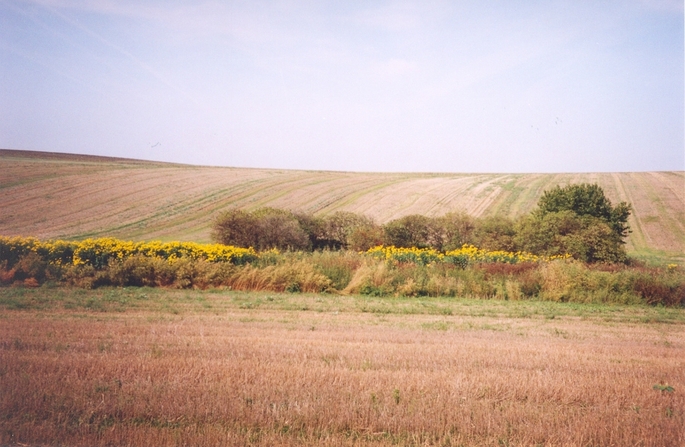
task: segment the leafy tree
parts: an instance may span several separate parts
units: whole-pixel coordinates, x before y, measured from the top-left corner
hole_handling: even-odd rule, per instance
[[[300,227],[307,235],[310,242],[309,244],[312,249],[319,249],[328,248],[324,240],[324,220],[309,213],[294,213],[293,215],[298,222]]]
[[[541,217],[533,214],[521,220],[517,226],[516,242],[522,250],[547,256],[569,254],[576,259],[589,263],[598,262],[625,262],[627,258],[624,247],[619,236],[615,233],[608,223],[601,219],[588,215],[580,216],[569,210],[548,213]]]
[[[257,234],[257,249],[264,250],[274,248],[285,250],[306,250],[311,248],[310,240],[307,234],[300,226],[298,221],[294,217],[282,214],[269,214],[263,216],[258,219],[257,226],[255,230]]]
[[[306,250],[311,248],[311,244],[309,236],[302,228],[295,214],[289,211],[267,207],[255,210],[252,214],[257,220],[255,227],[253,231],[256,238],[256,242],[255,249],[264,250],[275,248],[286,250]]]
[[[625,238],[630,231],[628,221],[631,211],[630,205],[625,202],[621,202],[614,208],[604,193],[603,189],[596,184],[573,184],[563,187],[557,186],[550,190],[544,192],[538,203],[538,207],[535,213],[540,216],[550,213],[554,213],[562,211],[571,211],[580,216],[591,216],[604,220],[620,238]]]
[[[383,228],[373,223],[371,225],[359,226],[354,228],[348,236],[347,240],[348,244],[347,248],[356,251],[365,251],[384,243],[384,235]]]
[[[631,209],[629,204],[622,202],[614,207],[606,197],[602,188],[595,184],[576,184],[563,187],[559,186],[544,192],[538,203],[538,208],[517,224],[515,241],[521,249],[539,254],[552,255],[567,253],[578,259],[588,262],[625,262],[627,258],[624,246],[624,239],[630,230],[627,222]]]

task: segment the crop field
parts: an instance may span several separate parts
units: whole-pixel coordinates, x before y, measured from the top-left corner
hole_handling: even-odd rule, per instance
[[[466,445],[611,445],[672,446],[685,444],[685,309],[670,308],[428,298],[377,298],[349,296],[166,290],[141,288],[85,290],[2,288],[0,294],[0,445],[196,445]]]
[[[594,174],[433,174],[365,173],[277,170],[191,166],[99,157],[6,150],[0,151],[0,235],[9,236],[19,235],[46,238],[81,239],[88,237],[112,236],[123,239],[210,242],[210,223],[218,213],[231,207],[239,207],[248,210],[268,206],[323,215],[342,210],[366,215],[381,223],[410,214],[437,216],[452,211],[464,211],[476,217],[496,214],[515,217],[532,211],[543,191],[557,185],[579,182],[598,183],[614,203],[626,201],[632,204],[634,212],[629,222],[633,231],[627,240],[629,254],[648,259],[685,263],[685,172],[598,173]]]

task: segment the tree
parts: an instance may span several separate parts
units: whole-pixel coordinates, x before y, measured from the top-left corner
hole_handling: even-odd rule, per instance
[[[625,238],[630,231],[628,221],[631,211],[631,206],[625,202],[621,202],[614,208],[602,189],[598,184],[582,184],[573,184],[563,187],[557,186],[550,190],[544,192],[538,203],[538,207],[535,213],[541,216],[562,211],[571,211],[580,216],[590,216],[598,218],[606,222],[621,239]]]
[[[537,254],[552,255],[571,254],[574,258],[587,262],[625,262],[627,258],[624,246],[624,239],[630,231],[627,221],[632,207],[623,201],[614,207],[606,197],[602,188],[595,184],[573,184],[563,188],[559,186],[544,192],[538,203],[538,208],[517,224],[515,241],[521,249]]]
[[[518,222],[515,241],[522,250],[541,255],[547,256],[569,254],[574,258],[588,263],[599,262],[625,262],[627,258],[624,247],[620,238],[604,220],[588,215],[580,216],[569,210],[547,213],[541,217],[531,214]]]
[[[347,248],[356,251],[366,251],[373,247],[375,247],[383,244],[384,238],[383,228],[373,223],[369,224],[371,225],[359,226],[354,228],[347,238],[348,244]]]
[[[324,220],[309,213],[293,213],[293,215],[298,222],[301,228],[309,238],[311,248],[315,250],[318,249],[322,249],[328,247],[324,240]]]

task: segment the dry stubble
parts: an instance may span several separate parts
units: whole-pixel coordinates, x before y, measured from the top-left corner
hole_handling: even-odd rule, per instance
[[[685,331],[681,325],[609,323],[598,320],[405,315],[373,315],[353,312],[333,313],[228,309],[215,314],[197,313],[170,316],[154,312],[99,314],[7,312],[0,323],[0,383],[1,443],[92,445],[546,445],[684,445]],[[656,384],[673,386],[674,392],[654,390]]]

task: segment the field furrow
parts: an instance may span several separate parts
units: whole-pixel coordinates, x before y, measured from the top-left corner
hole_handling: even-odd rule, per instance
[[[685,252],[685,172],[534,174],[458,174],[362,173],[201,167],[63,154],[0,150],[0,234],[37,236],[43,238],[78,238],[107,235],[138,240],[154,238],[165,240],[183,239],[209,242],[211,221],[221,211],[234,207],[250,210],[266,206],[324,215],[339,211],[348,211],[366,215],[380,224],[410,214],[437,216],[450,212],[465,212],[474,216],[503,215],[514,218],[531,211],[544,191],[554,186],[581,182],[598,183],[613,202],[627,201],[634,207],[630,222],[633,232],[628,239],[628,250],[635,252],[680,255]]]

